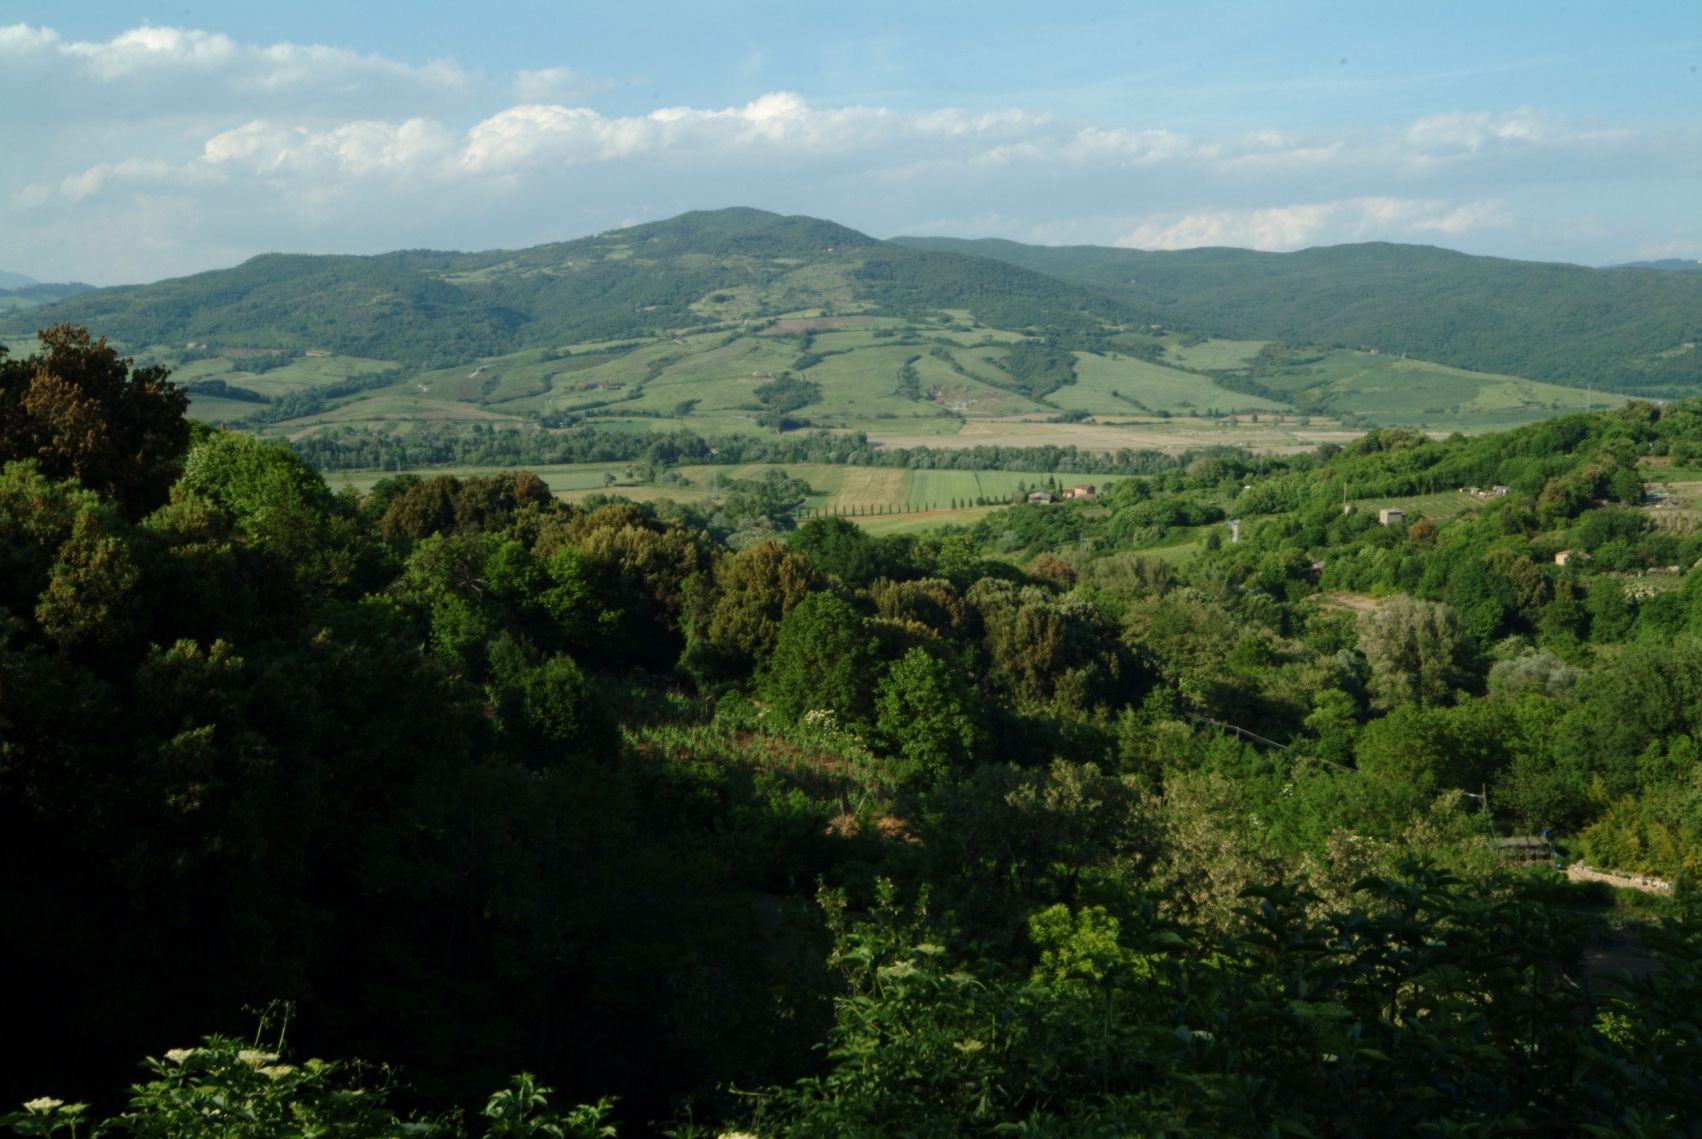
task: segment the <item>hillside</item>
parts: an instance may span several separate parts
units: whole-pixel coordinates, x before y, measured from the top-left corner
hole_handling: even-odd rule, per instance
[[[233,267],[143,286],[98,289],[15,319],[3,328],[12,337],[51,320],[86,324],[135,350],[203,342],[295,355],[312,350],[426,366],[456,365],[527,347],[638,337],[810,308],[853,306],[902,314],[933,309],[961,309],[997,326],[1081,329],[1130,316],[1122,304],[996,260],[893,247],[834,223],[744,209],[701,212],[582,239],[512,251],[461,253],[414,250],[369,257],[269,254]]]
[[[898,237],[892,243],[915,249],[950,251],[998,259],[1096,290],[1181,328],[1249,339],[1279,339],[1407,356],[1460,368],[1567,385],[1670,398],[1702,386],[1702,353],[1682,346],[1702,336],[1702,275],[1525,262],[1474,256],[1432,247],[1371,243],[1274,253],[1225,248],[1148,251],[1091,246],[1043,247],[1000,240]]]
[[[1663,271],[1688,272],[1702,271],[1702,261],[1678,258],[1665,258],[1667,259],[1639,261],[1620,264],[1611,268],[1648,269]]]
[[[1242,265],[1286,266],[1281,256],[1201,250],[1216,276],[1187,286],[1206,315],[1173,332],[1182,285],[1106,292],[1128,250],[1044,250],[1004,243],[959,243],[964,249],[885,243],[828,221],[731,208],[691,214],[567,242],[480,254],[411,250],[369,257],[266,254],[235,267],[147,285],[42,297],[29,310],[0,316],[0,333],[22,352],[33,329],[59,320],[85,324],[143,362],[166,365],[190,391],[194,416],[292,440],[353,433],[336,464],[393,448],[372,446],[372,437],[585,427],[646,432],[682,427],[707,437],[813,428],[866,433],[891,445],[1078,445],[1102,451],[1155,446],[1173,451],[1224,441],[1283,450],[1314,445],[1310,420],[1471,432],[1503,427],[1586,406],[1579,387],[1532,380],[1516,359],[1494,373],[1361,344],[1313,349],[1298,342],[1328,340],[1311,328],[1215,339],[1197,333],[1241,326]],[[1038,271],[1048,265],[1082,277],[1075,283]],[[1625,281],[1671,276],[1627,270]],[[1266,438],[1273,417],[1285,435]]]
[[[57,284],[34,282],[18,274],[0,274],[0,282],[17,281],[14,285],[0,289],[0,313],[31,308],[52,303],[91,290],[92,286],[76,282]]]

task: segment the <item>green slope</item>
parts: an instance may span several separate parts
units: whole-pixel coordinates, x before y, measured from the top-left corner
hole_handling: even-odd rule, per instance
[[[1304,348],[1271,340],[1329,342],[1312,324],[1215,339],[1154,332],[1153,323],[1178,325],[1185,300],[1204,312],[1191,327],[1244,329],[1248,280],[1302,294],[1270,273],[1305,261],[1229,249],[1158,255],[1092,248],[1057,250],[995,242],[892,244],[820,219],[728,208],[527,249],[461,253],[410,249],[373,257],[266,255],[227,269],[145,286],[92,290],[0,317],[0,337],[27,352],[18,337],[51,321],[83,322],[146,362],[168,365],[188,387],[195,416],[295,438],[326,430],[419,431],[559,427],[583,423],[632,431],[683,425],[709,435],[803,425],[919,437],[955,434],[966,420],[1070,414],[1116,420],[1279,413],[1471,431],[1539,418],[1580,405],[1582,393],[1530,380],[1531,369],[1512,363],[1499,374],[1352,347]],[[1314,304],[1325,310],[1366,274],[1352,268],[1313,271]],[[1317,253],[1386,258],[1416,251],[1363,246]],[[1434,277],[1484,260],[1420,249],[1439,258]],[[1168,268],[1128,285],[1128,257]],[[785,376],[802,400],[777,409],[774,381]],[[1681,276],[1628,269],[1610,277],[1634,281]],[[1073,283],[1039,269],[1077,274]]]
[[[619,339],[823,308],[911,315],[938,309],[962,310],[971,320],[1006,328],[1044,328],[1079,333],[1134,317],[1120,302],[1000,261],[891,246],[832,222],[747,209],[701,212],[582,239],[512,251],[461,253],[414,250],[369,257],[264,254],[233,268],[142,286],[99,289],[9,317],[0,332],[12,335],[58,320],[86,324],[132,349],[205,343],[299,354],[310,349],[429,367],[455,365],[530,347]]]
[[[1370,243],[1276,253],[1220,248],[1173,251],[1144,251],[1091,246],[1043,247],[1006,241],[899,237],[892,244],[995,258],[1099,291],[1139,311],[1161,312],[1170,325],[1234,337],[1289,340],[1414,357],[1460,368],[1569,385],[1655,395],[1676,395],[1702,386],[1702,354],[1682,346],[1702,335],[1702,274],[1655,272],[1632,268],[1600,269],[1472,256],[1433,247]]]

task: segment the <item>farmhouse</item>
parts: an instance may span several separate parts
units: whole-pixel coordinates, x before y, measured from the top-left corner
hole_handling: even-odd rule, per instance
[[[1071,488],[1065,489],[1062,493],[1062,499],[1094,499],[1098,498],[1096,487],[1092,484],[1079,484]]]
[[[1043,490],[1037,490],[1027,494],[1027,501],[1030,503],[1043,504],[1050,504],[1053,500],[1053,496],[1049,491]]]

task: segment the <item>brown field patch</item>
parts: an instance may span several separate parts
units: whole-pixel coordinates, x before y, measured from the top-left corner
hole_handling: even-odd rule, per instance
[[[905,502],[909,472],[899,468],[853,467],[847,469],[839,488],[833,496],[833,504],[840,507],[871,506],[886,504],[896,505]]]
[[[1311,599],[1317,600],[1322,608],[1346,610],[1360,613],[1373,611],[1377,608],[1379,600],[1368,595],[1332,591],[1311,595]]]

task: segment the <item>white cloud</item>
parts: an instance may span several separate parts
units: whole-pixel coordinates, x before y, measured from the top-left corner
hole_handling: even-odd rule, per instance
[[[545,69],[520,71],[513,85],[514,97],[522,103],[548,103],[582,99],[614,86],[613,80],[595,78],[572,68],[563,66]]]
[[[1369,197],[1256,209],[1211,210],[1146,220],[1114,241],[1115,246],[1149,249],[1177,249],[1207,246],[1241,246],[1264,250],[1290,250],[1317,244],[1385,238],[1412,240],[1442,234],[1455,237],[1479,228],[1510,225],[1514,220],[1497,200],[1480,200],[1453,207],[1442,201],[1422,201],[1385,197]]]
[[[207,166],[239,168],[258,175],[295,175],[363,179],[381,175],[417,174],[454,148],[452,138],[439,123],[423,119],[412,119],[395,126],[380,122],[354,122],[323,132],[256,121],[213,137],[204,145],[202,159]]]
[[[0,144],[14,160],[0,166],[0,265],[46,279],[141,280],[226,264],[244,254],[275,249],[372,252],[390,248],[519,246],[696,208],[741,204],[833,218],[874,233],[937,232],[1167,248],[1224,243],[1271,249],[1379,238],[1456,244],[1482,251],[1556,257],[1555,242],[1625,251],[1654,245],[1702,252],[1702,226],[1643,233],[1644,219],[1621,204],[1628,181],[1693,183],[1702,172],[1702,128],[1654,133],[1577,122],[1537,109],[1437,114],[1383,126],[1212,134],[1058,118],[1034,107],[986,111],[818,105],[798,92],[775,91],[732,106],[679,106],[623,116],[586,104],[610,83],[563,64],[493,81],[448,61],[416,66],[327,46],[243,44],[217,32],[146,27],[99,42],[68,42],[48,29],[0,27],[0,99],[16,112],[0,118]],[[1555,186],[1575,187],[1567,213],[1552,201]]]
[[[482,78],[445,59],[416,67],[388,59],[328,46],[282,43],[266,46],[239,43],[220,33],[170,27],[140,27],[101,42],[64,40],[56,31],[19,25],[0,28],[0,94],[11,107],[48,84],[55,94],[54,104],[43,108],[54,119],[98,114],[107,120],[137,121],[160,117],[200,119],[265,109],[300,114],[394,113],[411,107],[445,113],[461,108],[482,88]],[[10,115],[0,138],[29,130],[30,120]]]

